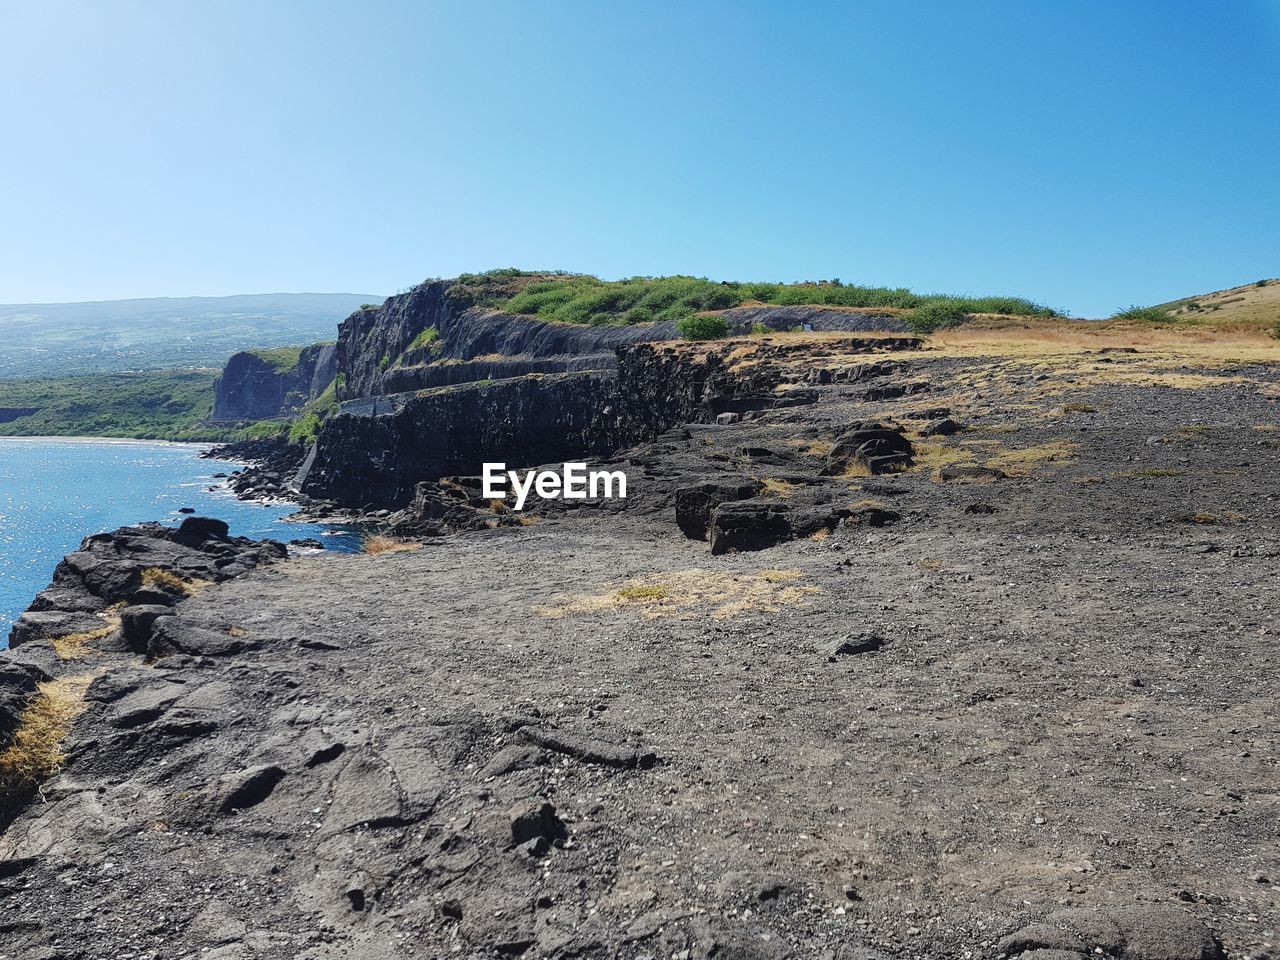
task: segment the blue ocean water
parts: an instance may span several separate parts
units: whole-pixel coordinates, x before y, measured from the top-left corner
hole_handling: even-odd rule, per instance
[[[330,549],[347,552],[359,549],[359,537],[350,529],[280,521],[295,509],[286,505],[267,505],[237,500],[212,474],[238,469],[238,464],[200,458],[201,445],[86,439],[0,438],[0,647],[4,647],[10,625],[50,581],[55,565],[86,536],[142,521],[181,522],[180,507],[193,507],[198,514],[226,520],[233,535],[283,540],[317,537]]]

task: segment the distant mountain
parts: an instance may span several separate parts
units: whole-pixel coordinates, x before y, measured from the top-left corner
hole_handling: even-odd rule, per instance
[[[369,294],[278,293],[217,297],[159,298],[73,303],[0,305],[0,379],[64,376],[76,374],[184,367],[221,367],[233,353],[250,348],[304,344],[335,339],[338,323],[365,303],[380,303],[385,297]]]

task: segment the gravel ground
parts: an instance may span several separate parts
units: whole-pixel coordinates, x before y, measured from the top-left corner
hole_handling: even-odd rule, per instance
[[[545,511],[537,523],[447,537],[401,553],[305,556],[259,568],[180,603],[179,620],[250,645],[233,655],[97,656],[85,668],[102,671],[67,744],[68,763],[0,838],[1,958],[698,957],[1077,957],[1097,951],[1134,960],[1217,956],[1213,933],[1231,957],[1280,957],[1280,773],[1277,769],[1276,667],[1280,379],[1270,367],[1148,369],[1140,356],[1065,368],[919,355],[892,376],[931,392],[867,402],[864,383],[822,387],[818,402],[723,426],[699,426],[627,456],[632,495],[626,502]],[[871,501],[901,517],[883,528],[853,523],[765,550],[717,555],[676,528],[670,497],[683,483],[720,473],[783,480],[770,495],[783,502]],[[908,424],[919,468],[890,478],[821,477],[825,445],[850,423],[873,419]],[[964,456],[1010,474],[992,483],[940,482],[935,467]],[[925,408],[947,407],[966,430],[948,439],[917,437]]]

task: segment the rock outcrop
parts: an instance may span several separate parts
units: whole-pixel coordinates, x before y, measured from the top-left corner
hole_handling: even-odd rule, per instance
[[[912,349],[920,343],[915,338],[849,335],[824,347],[754,339],[693,343],[637,343],[616,348],[613,370],[527,375],[429,390],[370,396],[346,401],[327,422],[298,474],[297,487],[302,494],[352,508],[402,508],[412,497],[418,482],[479,473],[485,461],[503,461],[511,468],[604,455],[653,438],[676,424],[712,420],[721,416],[739,418],[814,402],[817,393],[804,387],[814,358]]]
[[[227,363],[214,385],[214,403],[211,419],[217,421],[239,421],[272,419],[294,415],[310,401],[320,396],[334,380],[337,370],[335,344],[316,344],[301,349],[294,364],[271,357],[283,351],[248,351],[235,354]]]
[[[230,536],[226,522],[192,515],[176,528],[147,523],[85,538],[79,550],[66,556],[56,567],[51,585],[39,594],[26,612],[13,624],[8,640],[10,649],[0,661],[0,748],[8,743],[39,684],[66,672],[66,664],[90,648],[97,652],[157,653],[153,639],[157,626],[172,618],[172,606],[206,586],[232,579],[256,567],[287,556],[287,547],[274,541],[254,541]]]

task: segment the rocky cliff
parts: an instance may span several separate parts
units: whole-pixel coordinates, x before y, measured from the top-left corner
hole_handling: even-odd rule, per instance
[[[228,362],[214,385],[214,405],[211,419],[222,421],[264,420],[294,415],[307,403],[321,395],[334,380],[337,370],[335,344],[316,344],[303,348],[283,348],[267,351],[248,351],[235,354]]]
[[[776,362],[798,349],[811,361],[831,352],[815,345],[732,340],[707,343],[640,343],[616,349],[612,369],[583,373],[531,374],[495,381],[349,400],[326,423],[298,475],[297,486],[306,496],[356,508],[402,507],[413,495],[417,483],[447,476],[478,474],[486,461],[503,461],[511,468],[603,455],[654,437],[674,425],[727,414],[736,417],[811,402],[814,394],[804,388],[813,367],[790,369]],[[857,355],[909,349],[920,345],[915,337],[845,335],[832,348]]]
[[[464,296],[455,294],[455,281],[439,280],[423,283],[406,293],[389,298],[379,307],[358,311],[340,325],[337,349],[340,400],[428,388],[463,381],[541,373],[614,369],[617,349],[639,343],[675,340],[680,337],[673,322],[591,326],[545,322],[537,318],[472,307]],[[759,326],[776,331],[799,329],[822,331],[904,330],[902,320],[884,313],[803,306],[756,306],[723,311],[731,333],[744,334]],[[445,372],[453,365],[471,362],[482,364],[463,373]]]
[[[771,396],[775,383],[759,383],[747,366],[730,372],[726,359],[732,350],[753,352],[759,344],[726,348],[689,345],[655,346],[679,339],[674,323],[593,326],[556,323],[474,307],[456,282],[436,279],[351,316],[340,327],[336,351],[338,413],[327,420],[294,485],[303,495],[351,507],[404,506],[420,481],[478,472],[485,460],[501,460],[516,468],[565,458],[599,456],[652,437],[675,424],[733,410],[762,409],[802,398]],[[882,314],[811,307],[749,307],[724,312],[732,332],[745,333],[754,329],[869,330],[898,329],[902,322]],[[887,342],[865,344],[867,350],[884,349]]]

